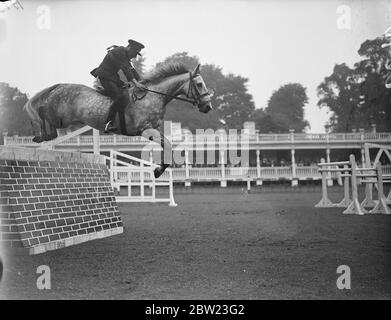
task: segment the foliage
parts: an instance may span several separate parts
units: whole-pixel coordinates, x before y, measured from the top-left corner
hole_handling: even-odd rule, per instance
[[[190,105],[179,101],[174,101],[168,106],[165,119],[183,123],[182,127],[192,130],[209,128],[216,129],[222,126],[219,119],[224,120],[229,128],[242,128],[244,122],[249,120],[255,108],[252,97],[248,92],[246,86],[248,79],[232,74],[223,74],[221,67],[210,64],[205,64],[201,66],[201,74],[206,84],[207,88],[214,91],[214,95],[212,98],[212,105],[214,109],[207,114],[200,113]],[[181,52],[168,57],[164,61],[157,64],[157,67],[160,63],[175,62],[182,63],[192,70],[199,64],[199,59],[193,56],[189,56],[187,52]]]
[[[0,82],[0,133],[2,136],[5,131],[10,135],[18,134],[19,135],[31,135],[32,133],[30,121],[26,112],[22,109],[28,99],[26,94],[21,92],[18,88],[11,87],[8,83]]]
[[[258,110],[254,113],[253,118],[257,127],[261,133],[287,133],[291,128],[296,132],[304,132],[309,125],[309,124],[304,118],[304,107],[308,100],[305,88],[301,84],[295,83],[291,83],[281,86],[278,90],[274,91],[268,102],[268,106],[263,110]]]
[[[364,58],[355,64],[353,68],[349,68],[346,64],[339,64],[335,65],[333,72],[330,76],[326,77],[322,83],[318,86],[319,107],[328,107],[333,113],[327,126],[331,131],[338,132],[347,132],[359,128],[370,129],[372,123],[376,124],[379,131],[391,131],[391,90],[385,87],[385,83],[388,73],[385,67],[386,63],[391,61],[390,50],[381,48],[381,45],[385,42],[384,38],[378,38],[373,40],[368,40],[361,44],[358,54]]]

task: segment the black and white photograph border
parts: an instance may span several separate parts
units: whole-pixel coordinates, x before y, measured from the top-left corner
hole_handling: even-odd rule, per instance
[[[141,311],[145,315],[245,315],[247,309],[236,300],[390,300],[391,292],[391,1],[347,0],[317,1],[219,0],[80,0],[13,0],[0,2],[0,300],[156,300]],[[223,304],[193,304],[184,308],[159,304],[163,300],[232,300]]]

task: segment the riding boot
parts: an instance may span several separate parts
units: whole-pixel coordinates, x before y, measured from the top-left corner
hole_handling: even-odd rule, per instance
[[[136,129],[135,127],[135,123],[134,119],[132,115],[128,113],[128,122],[126,126],[124,112],[122,109],[120,112],[119,110],[119,116],[121,129],[121,133],[125,135],[130,135],[132,136],[139,135],[139,133]],[[127,128],[131,128],[129,130],[128,132]]]
[[[130,102],[130,108],[132,108],[132,103],[129,99],[127,95],[123,95],[121,101],[122,102],[121,107],[118,112],[119,112],[119,120],[122,134],[127,135],[133,136],[138,135],[138,131],[136,129],[135,121],[131,111],[127,113],[128,119],[127,117],[128,123],[126,123],[125,118],[125,108]]]
[[[127,131],[125,117],[124,110],[122,107],[119,111],[119,120],[121,131],[121,132],[123,135],[127,135]]]
[[[120,99],[116,99],[112,104],[109,110],[109,114],[108,114],[104,130],[105,133],[118,131],[117,130],[117,128],[112,124],[115,119],[115,117],[117,113],[120,109],[120,105],[121,103]]]

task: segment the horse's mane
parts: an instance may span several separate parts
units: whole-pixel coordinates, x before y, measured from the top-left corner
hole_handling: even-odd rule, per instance
[[[189,72],[188,68],[183,64],[181,63],[172,62],[168,63],[162,63],[159,65],[153,70],[147,73],[143,78],[146,82],[153,83],[159,82],[168,77],[182,74],[187,73]]]

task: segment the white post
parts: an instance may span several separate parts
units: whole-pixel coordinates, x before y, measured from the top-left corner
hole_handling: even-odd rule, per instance
[[[384,194],[382,168],[380,163],[377,163],[376,168],[376,173],[378,184],[378,193],[378,200],[375,205],[375,206],[369,213],[391,214],[391,210],[389,209],[387,204],[387,200]]]
[[[322,171],[321,173],[322,179],[322,197],[320,201],[315,205],[315,207],[322,208],[329,207],[333,207],[334,205],[330,200],[328,197],[327,186],[327,175],[328,175],[326,171]],[[325,159],[323,158],[321,158],[321,163],[325,163]],[[321,169],[324,169],[324,167],[321,167]]]
[[[189,157],[189,151],[187,148],[185,151],[185,187],[189,187],[191,186],[190,177]]]
[[[258,148],[256,151],[256,160],[257,170],[257,174],[256,185],[262,185],[261,175],[261,171],[260,156],[260,151]],[[257,137],[259,136],[257,133]]]
[[[330,152],[331,152],[329,148],[327,148],[326,151],[326,162],[329,163],[330,163]]]
[[[140,196],[143,201],[144,199],[144,164],[142,161],[140,164]]]
[[[289,129],[290,134],[290,138],[292,145],[294,142],[294,129]]]
[[[348,167],[349,166],[344,165],[344,170],[346,171],[342,171],[342,172],[344,176],[344,197],[341,201],[337,206],[340,207],[348,207],[351,201],[350,196],[350,190],[349,186],[350,182],[350,171]]]
[[[95,129],[93,129],[93,152],[95,155],[99,155],[100,153],[100,143],[99,130]],[[77,141],[80,143],[80,140]],[[80,138],[80,136],[77,137]]]
[[[151,177],[152,183],[150,187],[152,188],[152,199],[156,200],[156,178],[154,177],[153,170],[151,172]]]
[[[149,162],[152,163],[153,163],[153,149],[151,149],[149,153]]]
[[[292,170],[292,179],[291,183],[292,187],[298,186],[298,179],[296,174],[296,170],[295,153],[295,149],[292,148],[291,150],[291,154]]]
[[[221,174],[221,187],[227,187],[227,182],[225,178],[225,163],[224,150],[220,150],[220,156]]]
[[[350,162],[351,172],[351,176],[352,196],[352,200],[350,204],[347,209],[342,213],[347,214],[354,214],[363,215],[367,212],[361,205],[358,199],[358,192],[357,175],[357,171],[358,169],[356,164],[355,157],[352,153],[349,158]]]
[[[361,163],[362,163],[361,167],[364,168],[366,164],[365,155],[365,150],[363,146],[361,149]]]
[[[114,179],[113,175],[114,159],[113,150],[110,150],[110,181],[112,188],[113,186]]]
[[[359,128],[360,138],[360,139],[363,143],[364,139],[364,129],[363,128]]]
[[[117,155],[115,151],[111,150],[111,151],[113,154],[113,165],[116,166],[117,166]],[[113,178],[116,180],[114,181],[118,181],[118,173],[116,170],[113,176]]]
[[[328,173],[327,185],[329,186],[333,186],[333,181],[331,176],[331,172]],[[329,148],[327,148],[326,151],[326,162],[329,163],[330,163],[330,154],[331,152]]]
[[[368,182],[365,186],[365,198],[362,202],[361,205],[364,207],[371,207],[375,206],[375,202],[373,199],[373,184]],[[372,168],[372,165],[370,157],[370,151],[369,146],[368,144],[364,144],[365,162],[365,167],[368,168]]]
[[[8,133],[6,130],[4,133],[3,131],[4,143],[3,141],[4,145],[5,146],[6,146],[8,141],[7,138],[8,140]]]
[[[171,169],[169,169],[169,195],[170,199],[169,206],[175,207],[178,205],[175,202],[173,192],[173,173]]]

